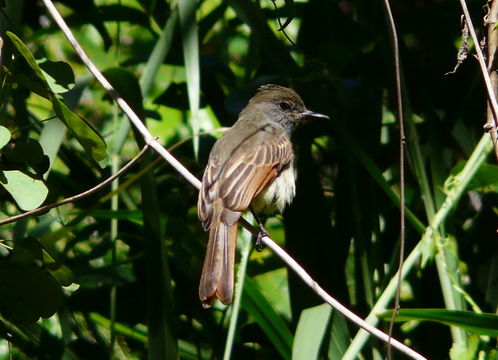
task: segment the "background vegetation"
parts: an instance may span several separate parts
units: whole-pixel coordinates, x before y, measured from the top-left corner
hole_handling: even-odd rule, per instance
[[[284,214],[268,220],[269,233],[332,295],[365,319],[373,309],[381,311],[392,306],[393,290],[388,285],[398,267],[399,237],[399,161],[392,51],[383,4],[379,1],[340,1],[152,0],[62,0],[55,3],[86,52],[146,123],[152,134],[197,176],[201,175],[219,126],[230,126],[257,86],[271,82],[294,87],[310,109],[330,115],[331,122],[304,125],[296,136],[298,167],[297,198]],[[207,236],[196,217],[197,190],[151,151],[127,173],[92,196],[0,227],[0,358],[30,359],[151,358],[219,359],[231,352],[235,359],[383,358],[387,352],[383,343],[355,336],[357,329],[327,307],[268,250],[253,252],[239,270],[245,280],[239,307],[203,309],[198,301],[197,289]],[[430,359],[496,359],[498,287],[497,206],[498,170],[490,153],[489,138],[482,132],[486,117],[486,97],[477,63],[471,55],[454,74],[444,75],[453,69],[461,39],[460,7],[458,1],[401,1],[392,3],[400,40],[406,127],[407,262],[401,289],[401,307],[415,310],[402,313],[393,335]],[[82,64],[40,1],[4,1],[0,17],[3,41],[0,104],[0,220],[77,194],[93,187],[115,173],[143,147],[143,140],[131,131],[126,119]],[[468,2],[480,37],[485,36],[483,0]],[[239,244],[246,255],[252,245],[246,232]],[[373,323],[387,331],[389,317],[379,321],[374,314]],[[228,336],[228,326],[237,313],[238,322]],[[288,19],[285,31],[292,44],[278,28]]]

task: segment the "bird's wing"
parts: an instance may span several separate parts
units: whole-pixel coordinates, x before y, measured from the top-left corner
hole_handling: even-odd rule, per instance
[[[275,179],[282,167],[291,161],[293,154],[292,145],[287,135],[283,131],[274,131],[268,132],[261,130],[263,134],[258,134],[262,141],[258,141],[259,146],[252,149],[242,146],[235,150],[225,163],[221,164],[215,159],[210,160],[204,174],[198,207],[198,215],[207,230],[213,221],[219,220],[228,225],[232,225],[249,206],[252,200],[269,184]],[[221,200],[223,207],[216,212],[213,202]]]

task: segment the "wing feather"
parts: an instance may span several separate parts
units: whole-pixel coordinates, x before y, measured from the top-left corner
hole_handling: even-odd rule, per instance
[[[234,211],[245,211],[249,206],[252,200],[270,183],[276,178],[282,166],[288,163],[292,158],[292,145],[286,134],[282,132],[279,136],[273,137],[266,142],[264,142],[252,153],[247,154],[241,158],[238,156],[231,157],[228,161],[224,175],[220,180],[222,181],[221,190],[219,194],[223,202],[224,206]],[[237,182],[231,182],[230,180],[236,172],[242,175],[237,177]]]
[[[248,208],[252,200],[272,182],[278,175],[281,169],[292,160],[293,153],[291,142],[283,130],[273,128],[272,131],[261,130],[257,135],[259,140],[255,148],[250,148],[244,144],[238,146],[223,164],[220,157],[211,158],[204,173],[201,190],[199,194],[198,205],[198,215],[205,229],[209,229],[214,224],[222,222],[229,226],[235,223],[243,212]],[[219,205],[213,206],[216,201],[221,199],[222,209]]]

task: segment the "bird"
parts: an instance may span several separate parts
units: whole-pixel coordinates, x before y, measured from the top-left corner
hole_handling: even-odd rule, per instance
[[[209,308],[217,298],[222,304],[227,305],[232,302],[234,283],[234,264],[238,221],[244,212],[251,210],[255,214],[268,216],[277,212],[282,213],[286,205],[290,203],[295,195],[295,184],[294,151],[292,141],[292,135],[297,125],[304,119],[315,118],[328,119],[328,116],[307,110],[301,98],[293,89],[273,84],[267,84],[259,87],[254,95],[239,115],[237,120],[215,143],[211,151],[203,176],[198,198],[198,216],[204,229],[210,232],[199,287],[199,296],[203,307]],[[264,230],[260,222],[260,230]]]

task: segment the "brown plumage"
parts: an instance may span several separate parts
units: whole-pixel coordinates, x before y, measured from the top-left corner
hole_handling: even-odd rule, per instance
[[[198,214],[205,230],[209,230],[209,240],[198,292],[203,305],[208,308],[217,297],[224,304],[231,303],[233,292],[234,263],[237,231],[237,222],[242,214],[252,205],[254,210],[270,213],[276,210],[281,212],[286,204],[292,200],[295,192],[292,143],[290,139],[292,131],[300,120],[306,117],[326,117],[307,110],[298,94],[291,89],[275,85],[263,85],[241,113],[237,122],[218,139],[211,152],[204,174],[198,200]]]

